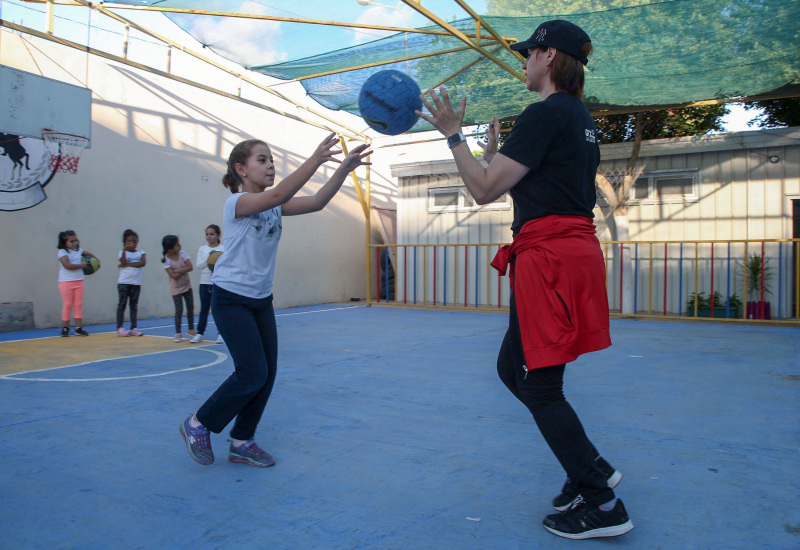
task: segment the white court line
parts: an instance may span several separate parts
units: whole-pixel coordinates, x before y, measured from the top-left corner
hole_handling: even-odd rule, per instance
[[[345,306],[347,307],[332,308],[320,310],[315,310],[302,312],[290,313],[286,313],[276,314],[276,317],[286,316],[301,315],[311,313],[316,313],[340,310],[351,309],[364,307],[366,306]],[[168,325],[165,325],[149,327],[146,327],[147,330],[154,329],[167,328],[174,327],[173,323]],[[208,319],[208,324],[216,324],[212,319]],[[164,338],[172,338],[172,336],[164,336]],[[150,336],[156,336],[154,335],[147,335]]]
[[[206,346],[201,347],[177,349],[116,358],[98,360],[85,362],[77,364],[50,368],[37,371],[29,371],[21,373],[14,373],[6,375],[0,375],[0,380],[28,381],[41,382],[84,382],[105,381],[128,380],[164,376],[172,374],[202,369],[211,367],[224,361],[229,357],[225,354],[217,351]],[[93,364],[108,361],[146,356],[185,350],[186,349],[193,349],[207,351],[216,355],[216,360],[206,364],[197,366],[158,373],[141,375],[97,378],[27,378],[17,377],[17,375],[26,374],[30,372],[45,372]]]
[[[312,313],[316,313],[366,307],[367,306],[345,306],[347,307],[331,308],[327,309],[293,313],[288,313],[276,314],[276,317],[298,315]],[[15,340],[8,340],[4,341],[0,340],[0,344],[31,341],[52,338],[57,336],[53,336],[46,336]],[[174,323],[168,325],[164,325],[145,327],[145,330],[168,328],[174,327]],[[95,333],[93,334],[101,334],[116,333],[116,329],[115,330],[107,331]],[[166,338],[173,338],[173,336],[162,336],[146,334],[148,336]],[[212,318],[210,318],[207,323],[216,325]]]

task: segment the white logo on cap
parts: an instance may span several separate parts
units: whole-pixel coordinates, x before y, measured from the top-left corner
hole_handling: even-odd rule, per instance
[[[547,32],[547,28],[541,28],[537,33],[535,39],[538,43],[539,42],[543,41],[545,37]]]

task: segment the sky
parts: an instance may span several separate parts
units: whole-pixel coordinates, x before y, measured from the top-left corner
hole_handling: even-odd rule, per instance
[[[201,41],[217,49],[221,55],[225,55],[225,47],[235,47],[237,55],[243,55],[248,63],[264,64],[296,59],[377,39],[386,34],[373,30],[345,30],[326,26],[194,16],[174,18],[183,27],[191,30]],[[420,27],[430,23],[424,17],[399,1],[374,2],[366,6],[360,5],[358,0],[306,0],[304,13],[292,10],[293,3],[284,4],[290,9],[256,0],[240,0],[228,3],[250,13],[267,13],[287,17],[309,17],[308,4],[315,1],[313,18],[343,21],[354,21],[379,25]],[[83,7],[56,6],[55,34],[77,42],[86,43],[87,37],[92,46],[114,53],[120,52],[124,27]],[[120,10],[119,14],[178,42],[197,49],[198,43],[162,13]],[[13,0],[0,0],[0,17],[37,29],[44,29],[44,6]],[[723,119],[726,132],[754,130],[746,123],[758,114],[753,111],[745,111],[739,104],[732,104],[730,114]],[[166,49],[155,40],[133,32],[132,56],[137,52],[150,61],[158,51],[164,57]],[[447,20],[465,17],[465,13],[451,0],[425,0],[423,5],[437,15]],[[485,0],[470,1],[470,5],[480,13],[485,11]],[[242,44],[255,43],[261,46],[248,51],[241,51]],[[92,33],[86,32],[89,21],[92,26]]]

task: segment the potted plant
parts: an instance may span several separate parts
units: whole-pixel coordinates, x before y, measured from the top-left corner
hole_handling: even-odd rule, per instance
[[[769,258],[754,253],[746,259],[746,263],[741,266],[744,278],[746,276],[746,289],[748,298],[747,307],[747,318],[756,319],[770,319],[770,302],[761,300],[762,285],[765,295],[771,293],[770,282],[773,276],[772,268],[769,264]]]
[[[738,318],[742,303],[736,294],[731,295],[725,301],[719,291],[715,291],[712,298],[706,297],[704,292],[696,292],[691,294],[687,303],[687,314],[690,316],[695,316],[695,302],[697,302],[697,317],[711,317],[711,306],[713,302],[714,318]],[[729,306],[729,315],[725,316],[728,312]]]

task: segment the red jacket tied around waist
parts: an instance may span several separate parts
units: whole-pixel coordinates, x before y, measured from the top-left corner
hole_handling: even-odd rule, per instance
[[[579,216],[562,216],[554,215],[533,220],[525,224],[511,244],[500,248],[491,265],[504,276],[511,263],[510,282],[515,299],[527,369],[557,365],[573,361],[581,354],[610,347],[608,302],[605,283],[605,263],[591,218]]]

